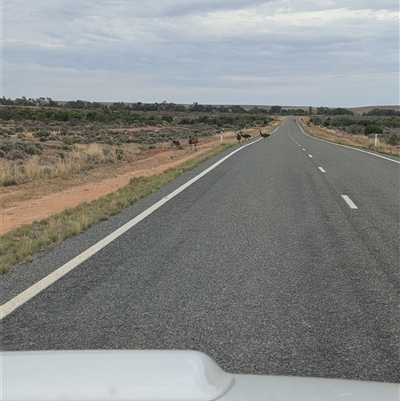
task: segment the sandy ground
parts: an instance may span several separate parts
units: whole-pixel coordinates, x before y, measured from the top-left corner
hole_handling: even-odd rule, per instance
[[[142,153],[135,162],[129,163],[119,167],[111,166],[106,166],[77,175],[66,178],[59,178],[27,183],[22,185],[2,188],[1,193],[1,218],[0,231],[1,235],[24,224],[29,224],[47,217],[53,214],[75,206],[85,201],[91,201],[114,191],[128,184],[133,177],[153,175],[175,166],[189,159],[199,155],[220,144],[220,138],[214,138],[209,140],[202,140],[198,145],[198,151],[190,150],[187,144],[183,150],[163,149],[151,149]],[[224,138],[233,137],[233,133],[224,133]]]

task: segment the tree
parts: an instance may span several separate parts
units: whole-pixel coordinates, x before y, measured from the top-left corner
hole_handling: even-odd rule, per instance
[[[316,114],[319,115],[331,115],[332,113],[330,109],[326,107],[318,107],[317,110]]]
[[[75,101],[70,101],[66,102],[65,106],[63,107],[67,108],[71,108],[84,109],[86,105],[86,102],[82,100],[77,100]]]
[[[333,116],[334,115],[354,115],[354,112],[351,111],[347,109],[343,108],[337,108],[332,111]]]
[[[382,128],[378,126],[375,124],[370,124],[365,127],[365,135],[376,134],[382,134],[383,132]]]
[[[271,113],[277,113],[277,114],[281,112],[282,107],[280,106],[272,106],[271,109]]]

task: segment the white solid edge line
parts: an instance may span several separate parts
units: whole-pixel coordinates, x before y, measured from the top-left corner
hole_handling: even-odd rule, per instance
[[[303,134],[313,139],[317,140],[333,145],[347,148],[353,150],[357,151],[371,155],[393,162],[400,164],[400,161],[394,160],[384,156],[370,152],[366,151],[365,150],[349,146],[335,143],[331,142],[318,138],[312,136],[306,133],[299,124],[296,118],[296,122]]]
[[[326,173],[326,172],[322,167],[318,167],[321,172]]]
[[[353,202],[347,195],[341,195],[342,197],[346,202],[351,209],[358,209],[358,208]]]
[[[103,248],[130,229],[163,205],[205,175],[236,153],[248,146],[260,141],[262,137],[245,145],[243,145],[226,156],[172,192],[128,222],[88,249],[51,273],[4,304],[0,308],[0,321],[9,314],[45,289]],[[283,124],[282,122],[271,134],[277,131]]]

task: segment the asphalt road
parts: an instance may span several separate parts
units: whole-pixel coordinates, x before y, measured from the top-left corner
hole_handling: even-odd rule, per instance
[[[377,156],[326,143],[309,137],[302,133],[293,118],[289,118],[268,141],[261,140],[246,146],[56,282],[4,318],[1,323],[2,329],[1,345],[3,350],[73,349],[193,349],[207,353],[225,370],[234,373],[255,373],[400,382],[399,346],[400,342],[399,296],[400,288],[399,253],[399,164]],[[173,190],[225,155],[219,155],[108,221],[100,223],[81,235],[67,241],[52,251],[40,254],[31,265],[18,267],[0,279],[3,303],[143,211]]]

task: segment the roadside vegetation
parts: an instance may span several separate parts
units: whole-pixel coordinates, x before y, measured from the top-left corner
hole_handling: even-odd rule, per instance
[[[305,117],[299,117],[298,119],[304,130],[311,135],[330,141],[345,145],[359,147],[376,151],[382,153],[398,156],[400,155],[400,112],[389,109],[375,109],[361,115],[356,115],[351,112],[344,114],[336,115],[325,108],[317,108],[317,114]]]
[[[269,110],[255,107],[248,109],[238,106],[205,106],[195,103],[189,106],[177,105],[173,103],[149,104],[138,103],[132,104],[117,103],[103,104],[78,100],[60,104],[48,98],[10,100],[3,97],[0,102],[0,186],[16,185],[36,180],[67,176],[107,164],[118,164],[131,162],[145,149],[173,147],[172,141],[177,140],[187,144],[188,137],[197,135],[200,140],[218,135],[223,131],[234,131],[248,128],[268,126],[274,119],[274,114]]]

